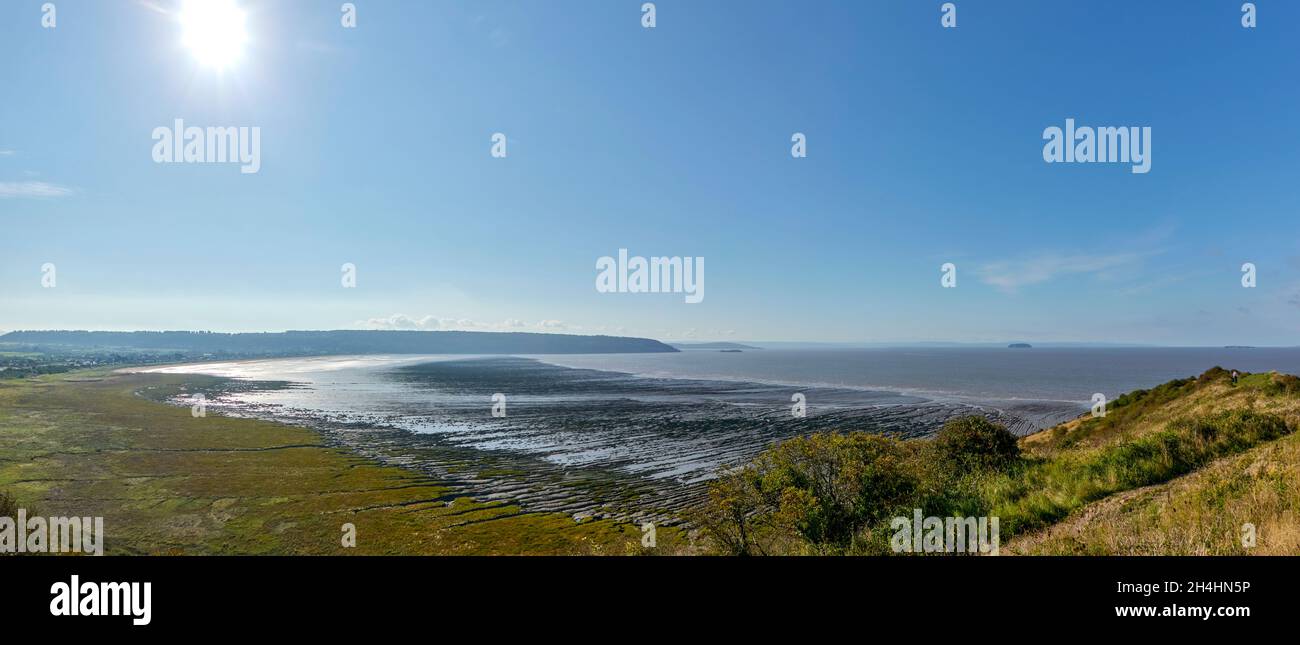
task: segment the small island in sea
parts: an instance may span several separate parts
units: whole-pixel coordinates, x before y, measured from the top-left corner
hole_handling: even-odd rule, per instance
[[[1012,343],[1008,345],[1008,348],[1025,349],[1032,348],[1032,345],[1025,343]]]

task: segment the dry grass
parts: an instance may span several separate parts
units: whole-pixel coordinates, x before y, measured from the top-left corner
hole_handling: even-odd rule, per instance
[[[1118,493],[1080,509],[1062,521],[1042,531],[1020,537],[1004,548],[1004,553],[1039,554],[1202,555],[1300,555],[1300,435],[1293,434],[1232,456],[1222,458],[1196,471],[1166,483]],[[1183,395],[1122,424],[1101,424],[1092,419],[1079,419],[1022,442],[1023,449],[1044,456],[1073,450],[1094,451],[1126,440],[1158,432],[1177,418],[1203,418],[1222,411],[1236,409],[1277,415],[1293,426],[1300,424],[1300,397],[1288,388],[1288,377],[1275,374],[1246,375],[1236,387],[1225,379],[1213,379],[1197,384]],[[1255,525],[1255,547],[1243,546],[1243,525]]]
[[[1269,394],[1269,386],[1291,377],[1274,373],[1246,374],[1236,386],[1225,376],[1218,375],[1192,381],[1172,392],[1172,398],[1151,402],[1142,402],[1123,408],[1110,408],[1105,418],[1081,417],[1027,437],[1021,440],[1021,446],[1028,454],[1045,457],[1064,451],[1077,451],[1107,447],[1163,430],[1169,423],[1182,418],[1205,417],[1221,411],[1238,409],[1277,415],[1293,425],[1300,425],[1300,396],[1288,393]]]
[[[1201,555],[1300,555],[1300,435],[1294,434],[1235,456],[1224,458],[1200,470],[1167,483],[1117,494],[1082,509],[1049,529],[1013,541],[1003,552],[1025,554]],[[1243,545],[1243,526],[1248,523],[1256,526],[1256,544],[1252,549]]]

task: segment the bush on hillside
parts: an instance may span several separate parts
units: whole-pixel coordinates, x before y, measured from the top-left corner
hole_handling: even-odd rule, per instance
[[[1293,395],[1300,394],[1300,379],[1292,375],[1273,373],[1264,387],[1266,393],[1273,396],[1284,395]]]
[[[36,515],[35,511],[31,507],[20,504],[16,497],[7,491],[0,491],[0,517],[12,518],[16,521],[18,510],[25,507],[29,516]],[[7,553],[0,552],[0,556],[9,555],[20,555],[12,552]]]
[[[909,508],[917,496],[920,480],[913,450],[901,440],[864,433],[820,434],[787,440],[760,454],[749,466],[723,474],[710,488],[710,501],[696,521],[728,552],[739,554],[766,553],[770,551],[763,541],[763,532],[797,537],[812,553],[842,553],[850,550],[856,538],[868,525]]]
[[[1000,469],[1014,462],[1020,455],[1017,437],[1002,425],[993,423],[982,417],[974,415],[948,420],[934,439],[934,449],[941,459],[949,464],[965,470]]]
[[[14,496],[7,491],[0,491],[0,517],[4,517],[15,518],[20,505]]]

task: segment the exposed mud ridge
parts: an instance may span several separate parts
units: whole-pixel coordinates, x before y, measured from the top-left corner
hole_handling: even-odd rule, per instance
[[[866,431],[907,438],[929,435],[952,417],[979,413],[1022,434],[1036,430],[1052,418],[1073,416],[1076,411],[1058,408],[1029,410],[1024,416],[1005,410],[883,392],[822,388],[799,388],[740,382],[645,378],[612,372],[563,368],[520,357],[442,361],[389,370],[381,375],[391,388],[367,397],[366,404],[330,410],[319,404],[294,405],[296,399],[257,396],[296,387],[291,384],[224,381],[204,392],[210,406],[224,414],[255,417],[314,427],[331,443],[383,462],[424,472],[478,500],[517,503],[527,512],[564,512],[577,518],[592,517],[671,524],[681,520],[681,511],[702,500],[706,483],[721,466],[745,463],[770,444],[790,437],[825,431]],[[791,396],[798,391],[807,397],[807,415],[801,419],[792,414]],[[506,417],[494,418],[491,413],[494,393],[506,395]]]

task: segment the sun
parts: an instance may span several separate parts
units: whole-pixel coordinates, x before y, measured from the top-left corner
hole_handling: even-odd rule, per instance
[[[232,0],[185,0],[179,17],[183,30],[183,42],[200,64],[219,70],[230,67],[240,59],[247,39],[245,24],[245,12]]]

